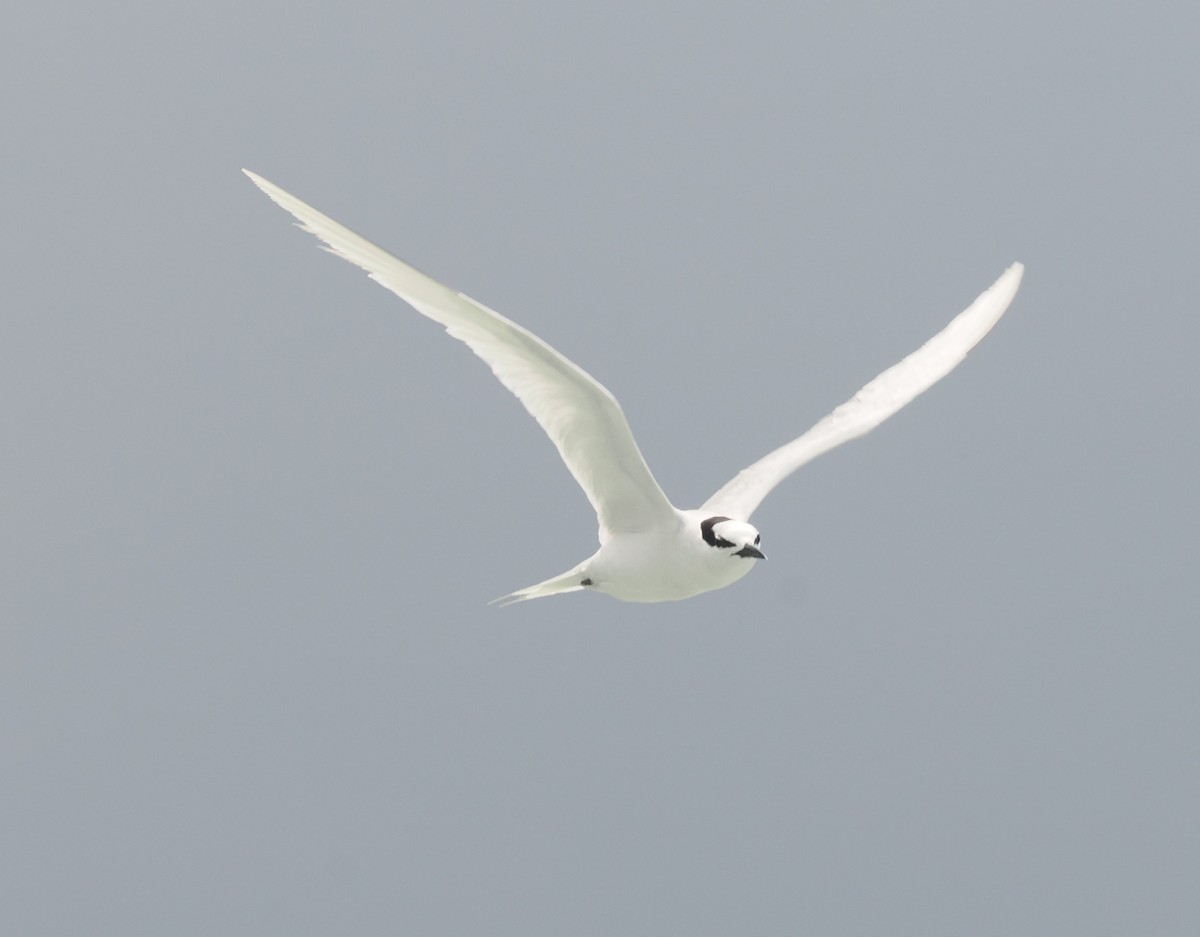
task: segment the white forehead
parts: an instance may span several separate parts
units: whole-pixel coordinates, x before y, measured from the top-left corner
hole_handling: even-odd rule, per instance
[[[745,542],[752,541],[760,533],[754,526],[746,522],[735,520],[725,520],[716,523],[713,527],[714,532],[723,539],[735,542]]]

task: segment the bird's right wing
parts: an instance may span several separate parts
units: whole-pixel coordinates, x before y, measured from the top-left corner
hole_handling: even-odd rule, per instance
[[[922,347],[872,380],[851,398],[798,438],[776,450],[740,472],[711,497],[700,510],[746,520],[777,484],[804,464],[835,447],[870,431],[953,370],[998,321],[1016,295],[1023,273],[1023,264],[1013,263],[993,285]]]
[[[617,401],[606,388],[535,335],[465,295],[439,283],[254,173],[243,170],[262,191],[301,222],[299,226],[323,241],[329,251],[367,271],[370,277],[396,294],[422,314],[446,327],[448,334],[468,345],[519,400],[547,433],[597,513],[602,536],[607,532],[643,530],[675,519],[675,512],[645,463]]]

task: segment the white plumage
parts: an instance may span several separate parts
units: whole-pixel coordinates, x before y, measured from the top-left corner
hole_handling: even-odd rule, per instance
[[[532,333],[463,294],[437,282],[259,176],[244,170],[256,185],[334,253],[356,265],[465,344],[485,362],[545,430],[598,514],[600,550],[564,574],[497,600],[515,601],[589,588],[626,600],[647,602],[680,599],[727,585],[744,576],[761,554],[758,532],[747,520],[776,484],[811,459],[874,428],[950,372],[998,321],[1015,296],[1024,268],[1016,262],[986,291],[921,348],[875,378],[806,433],[739,472],[696,511],[675,509],[652,476],[615,398],[604,386]]]

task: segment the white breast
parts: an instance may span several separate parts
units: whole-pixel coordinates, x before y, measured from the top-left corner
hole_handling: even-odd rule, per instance
[[[694,511],[680,511],[680,525],[671,529],[629,534],[614,533],[584,566],[587,576],[593,580],[591,588],[625,601],[650,602],[679,600],[729,585],[746,575],[757,560],[734,556],[732,550],[713,547],[703,541],[699,526],[701,514]]]

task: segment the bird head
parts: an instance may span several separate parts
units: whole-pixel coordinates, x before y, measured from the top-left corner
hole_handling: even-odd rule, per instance
[[[700,525],[702,540],[711,547],[729,551],[731,556],[749,559],[766,559],[760,549],[761,535],[755,527],[747,522],[735,520],[722,516],[714,516],[703,520]]]

